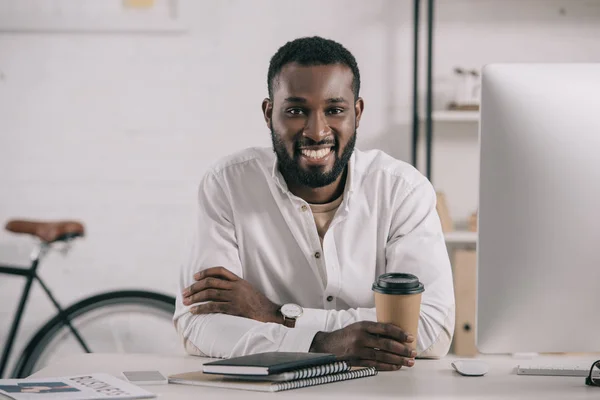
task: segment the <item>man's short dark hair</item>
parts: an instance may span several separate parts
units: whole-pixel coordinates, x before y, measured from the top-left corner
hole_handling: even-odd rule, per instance
[[[287,43],[278,49],[271,59],[268,72],[268,87],[269,97],[273,100],[273,90],[277,76],[285,65],[291,63],[297,63],[304,66],[326,65],[339,64],[344,65],[350,68],[353,74],[352,90],[354,94],[355,100],[358,99],[360,87],[360,75],[357,63],[353,55],[344,47],[339,43],[332,40],[322,38],[317,36],[305,37],[296,39]]]

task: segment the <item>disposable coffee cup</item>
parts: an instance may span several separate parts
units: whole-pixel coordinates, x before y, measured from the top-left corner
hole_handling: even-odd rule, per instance
[[[377,321],[383,323],[390,323],[396,325],[407,333],[412,335],[416,339],[411,343],[406,344],[415,350],[417,339],[417,331],[420,313],[421,296],[424,290],[424,286],[415,275],[403,273],[386,273],[379,276],[373,284],[372,289],[374,291],[375,299]]]

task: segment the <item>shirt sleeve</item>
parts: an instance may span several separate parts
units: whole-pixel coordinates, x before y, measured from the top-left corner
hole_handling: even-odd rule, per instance
[[[307,352],[315,335],[318,330],[310,327],[290,329],[280,324],[261,322],[245,318],[221,314],[194,315],[189,312],[190,306],[183,306],[181,292],[194,282],[193,275],[200,270],[221,265],[243,278],[243,272],[238,251],[231,205],[226,192],[221,185],[214,171],[209,171],[201,181],[198,194],[199,205],[195,230],[188,259],[181,267],[176,300],[176,310],[174,316],[174,324],[187,352],[194,355],[227,358],[267,351],[288,351]]]
[[[386,272],[400,272],[416,274],[425,287],[422,298],[417,338],[417,351],[420,358],[433,358],[442,357],[448,353],[453,336],[455,321],[455,305],[453,284],[450,261],[436,208],[436,194],[431,184],[424,179],[419,185],[406,189],[407,194],[398,193],[398,198],[404,199],[398,206],[393,219],[386,250]],[[303,316],[297,321],[297,328],[314,328],[327,332],[339,329],[358,321],[376,321],[375,308],[357,308],[346,310],[333,310],[305,309]]]

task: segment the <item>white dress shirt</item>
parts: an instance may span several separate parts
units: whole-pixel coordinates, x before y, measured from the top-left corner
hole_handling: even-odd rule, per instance
[[[321,243],[309,204],[291,193],[278,169],[275,153],[270,148],[252,148],[224,159],[206,173],[199,186],[199,204],[196,231],[188,261],[181,269],[174,321],[186,349],[191,354],[226,358],[268,351],[308,351],[317,331],[331,332],[363,320],[376,321],[372,284],[379,275],[386,272],[414,273],[424,285],[417,338],[417,350],[421,357],[440,357],[448,352],[454,329],[454,293],[450,263],[436,208],[436,194],[430,182],[411,165],[395,159],[380,151],[354,152],[350,160],[343,199]],[[295,328],[222,314],[194,315],[183,305],[181,292],[194,282],[195,272],[215,266],[223,266],[247,281],[276,304],[295,303],[304,307],[304,313],[297,321]],[[319,269],[326,271],[326,280],[322,279]]]

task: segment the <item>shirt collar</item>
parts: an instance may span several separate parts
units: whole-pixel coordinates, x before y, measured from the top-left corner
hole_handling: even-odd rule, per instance
[[[344,201],[348,208],[351,196],[355,189],[356,183],[356,148],[352,154],[349,160],[348,165],[348,173],[346,179],[346,183],[344,191]],[[276,154],[275,157],[272,168],[272,178],[275,182],[278,187],[285,193],[290,193],[287,184],[278,167],[278,162]]]
[[[278,155],[274,154],[274,159],[272,167],[272,178],[275,182],[278,187],[285,193],[289,192],[287,184],[281,173],[278,168],[278,161],[277,156]]]

